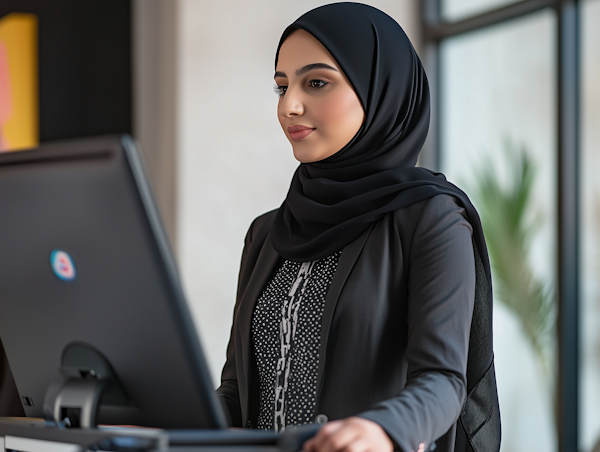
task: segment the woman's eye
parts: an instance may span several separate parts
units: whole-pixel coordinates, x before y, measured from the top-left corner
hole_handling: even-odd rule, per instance
[[[287,86],[283,85],[274,85],[274,90],[277,95],[281,97],[284,95],[287,90]]]
[[[312,80],[308,82],[309,87],[316,89],[320,89],[326,86],[329,83],[322,80]]]

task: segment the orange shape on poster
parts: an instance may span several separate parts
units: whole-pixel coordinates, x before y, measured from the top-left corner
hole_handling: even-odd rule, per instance
[[[0,19],[0,151],[9,151],[36,147],[39,143],[39,107],[38,84],[38,54],[37,33],[38,23],[36,15],[21,13],[11,13]]]

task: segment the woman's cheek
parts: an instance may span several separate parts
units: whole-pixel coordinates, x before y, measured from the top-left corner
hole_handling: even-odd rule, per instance
[[[364,112],[360,103],[353,90],[348,92],[336,93],[336,96],[323,103],[318,110],[319,114],[319,122],[326,126],[328,138],[337,142],[340,149],[352,139],[362,124],[364,116]]]

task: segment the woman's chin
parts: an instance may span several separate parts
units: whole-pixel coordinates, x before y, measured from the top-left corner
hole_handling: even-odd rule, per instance
[[[297,147],[293,147],[293,152],[295,159],[301,163],[311,163],[316,161],[319,160],[317,156],[312,152],[308,150],[304,149],[298,149]]]
[[[323,160],[333,154],[334,152],[329,153],[321,151],[316,152],[314,148],[310,149],[309,146],[303,146],[293,145],[293,152],[295,159],[302,163],[311,163]]]

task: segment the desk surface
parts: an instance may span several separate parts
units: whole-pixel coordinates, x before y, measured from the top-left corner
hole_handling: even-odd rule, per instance
[[[272,432],[250,431],[241,430],[233,431],[190,430],[170,432],[158,429],[132,428],[65,429],[52,426],[42,419],[20,418],[0,418],[0,452],[15,450],[19,452],[82,452],[90,450],[123,450],[119,447],[135,445],[140,448],[130,450],[167,452],[291,452],[299,450],[306,436],[311,437],[316,431],[317,426],[305,426],[294,431],[290,431],[280,437]],[[169,432],[172,437],[171,444],[169,440]]]
[[[0,436],[0,451],[37,452],[86,452],[90,449],[86,447],[74,444],[11,436]],[[180,446],[170,447],[160,450],[160,452],[281,452],[281,449],[276,446],[218,446]]]

